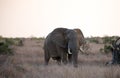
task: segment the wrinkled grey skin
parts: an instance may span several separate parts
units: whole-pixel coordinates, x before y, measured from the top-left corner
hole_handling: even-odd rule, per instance
[[[61,59],[64,64],[68,63],[67,62],[68,59],[68,61],[73,63],[74,67],[77,67],[78,57],[78,53],[80,46],[82,46],[83,43],[84,45],[84,37],[80,29],[75,29],[71,30],[73,29],[61,28],[57,28],[55,29],[49,34],[48,35],[45,40],[44,45],[44,51],[45,55],[44,53],[45,57],[44,55],[45,60],[45,64],[48,65],[48,63],[51,57],[53,60],[57,60],[58,64],[62,63],[61,62]],[[68,49],[70,50],[71,54],[68,53]]]

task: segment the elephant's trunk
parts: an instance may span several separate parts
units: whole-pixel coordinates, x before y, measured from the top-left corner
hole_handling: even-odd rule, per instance
[[[72,59],[74,67],[77,67],[78,56],[78,52],[77,43],[74,39],[74,41],[72,40],[73,41],[70,40],[68,44],[68,53],[71,54],[72,54]]]
[[[74,67],[78,67],[78,51],[74,51],[76,52],[73,52],[72,57]]]

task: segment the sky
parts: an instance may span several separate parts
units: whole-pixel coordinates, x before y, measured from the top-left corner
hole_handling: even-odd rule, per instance
[[[54,29],[59,27],[70,28],[68,29],[80,28],[82,31],[85,37],[98,36],[120,36],[120,0],[0,0],[0,35],[4,37],[32,37],[30,36],[39,37],[45,37]]]

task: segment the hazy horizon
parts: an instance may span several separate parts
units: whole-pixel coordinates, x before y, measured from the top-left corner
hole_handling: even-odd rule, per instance
[[[37,37],[46,37],[48,33],[49,33],[54,29],[59,27],[70,28],[70,29],[79,28],[81,29],[85,37],[96,36],[120,36],[119,32],[120,24],[119,19],[120,21],[120,1],[118,0],[0,0],[0,36],[7,37],[32,37],[30,36]]]

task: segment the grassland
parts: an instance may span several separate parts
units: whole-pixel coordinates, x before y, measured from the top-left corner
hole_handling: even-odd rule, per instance
[[[112,57],[110,53],[108,54],[102,53],[101,54],[100,49],[104,47],[104,44],[102,43],[98,43],[88,42],[90,48],[85,51],[89,54],[83,54],[79,53],[78,64],[78,68],[74,68],[73,66],[69,64],[65,65],[61,64],[62,65],[57,65],[57,63],[51,59],[48,66],[44,66],[44,54],[43,47],[44,39],[34,39],[28,38],[23,40],[23,46],[18,46],[14,45],[13,47],[14,51],[14,55],[0,55],[0,78],[120,78],[120,73],[119,75],[120,69],[120,67],[116,65],[117,66],[106,66],[105,64],[106,62],[111,60]]]

